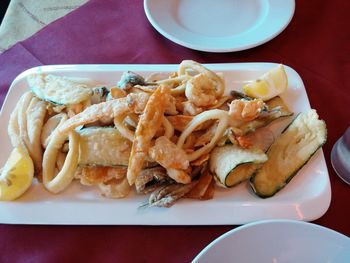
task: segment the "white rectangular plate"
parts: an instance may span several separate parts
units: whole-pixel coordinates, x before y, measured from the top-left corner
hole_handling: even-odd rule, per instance
[[[13,202],[0,202],[0,223],[23,224],[55,224],[116,225],[225,225],[242,224],[257,220],[281,218],[309,221],[319,218],[326,212],[330,204],[331,194],[329,178],[323,153],[320,149],[290,183],[273,197],[266,199],[262,199],[254,195],[247,182],[230,189],[224,189],[217,187],[214,199],[207,201],[202,201],[187,199],[180,200],[171,208],[156,208],[138,209],[139,205],[145,201],[147,197],[132,193],[126,199],[114,200],[102,198],[96,188],[83,186],[76,182],[72,183],[67,190],[57,195],[49,194],[40,183],[34,182],[31,188],[20,198]],[[25,71],[16,78],[10,88],[0,114],[1,136],[0,166],[4,165],[12,148],[7,132],[9,116],[23,92],[27,90],[26,81],[26,75],[35,72],[42,72],[68,76],[87,77],[108,85],[116,84],[123,71],[131,70],[145,76],[154,72],[169,72],[177,70],[177,65],[59,65],[38,67]],[[235,64],[210,64],[206,66],[217,72],[223,72],[226,84],[227,90],[240,89],[245,82],[255,79],[263,73],[277,65],[272,63],[237,63]],[[281,96],[294,113],[309,110],[310,106],[303,83],[299,75],[289,67],[285,67],[289,80],[289,89]]]

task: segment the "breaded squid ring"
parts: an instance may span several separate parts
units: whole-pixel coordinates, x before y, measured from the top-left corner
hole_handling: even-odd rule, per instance
[[[43,124],[44,119],[46,114],[46,103],[33,96],[32,92],[28,91],[22,95],[16,107],[10,116],[9,124],[8,129],[8,133],[13,147],[17,147],[19,144],[26,148],[35,165],[35,170],[37,174],[41,172],[42,149],[40,143],[40,136]]]
[[[36,173],[40,173],[42,164],[42,154],[41,137],[41,133],[43,125],[47,110],[46,107],[46,103],[36,97],[33,97],[27,109],[26,114],[26,119],[27,123],[26,125],[27,129],[28,141],[28,145],[27,145],[30,155],[33,160],[35,167]]]
[[[65,134],[60,133],[56,130],[55,130],[44,154],[43,159],[43,184],[47,190],[53,193],[58,193],[62,191],[70,184],[74,177],[75,172],[78,166],[79,152],[79,135],[74,131],[69,132],[69,150],[62,168],[55,177],[55,166],[57,157],[61,148],[67,137]]]
[[[41,143],[44,148],[46,148],[50,140],[52,132],[60,125],[65,121],[68,119],[68,115],[62,112],[60,113],[55,115],[49,118],[43,126],[41,136]]]
[[[27,117],[26,112],[31,101],[33,97],[33,93],[29,91],[23,94],[19,103],[18,112],[18,121],[19,135],[22,142],[23,141],[27,148],[29,144],[29,140],[27,130]]]
[[[133,142],[134,138],[134,132],[127,127],[124,123],[125,116],[119,116],[114,118],[114,122],[115,128],[119,131],[121,135],[130,141]]]
[[[20,134],[18,122],[18,112],[19,104],[21,103],[18,103],[13,111],[10,116],[8,128],[8,134],[10,138],[12,146],[15,147],[16,147],[21,143]]]
[[[186,83],[190,78],[191,80],[191,76],[183,74],[183,75],[172,78],[163,79],[156,82],[158,84],[165,84],[169,86],[173,86],[171,85],[175,83],[181,82],[179,85],[171,89],[171,95],[177,96],[185,93]]]
[[[210,152],[217,142],[222,136],[227,128],[229,123],[229,117],[227,112],[222,110],[215,109],[207,111],[201,113],[193,118],[192,120],[187,126],[180,136],[176,146],[182,148],[184,144],[186,139],[196,128],[196,127],[209,120],[218,119],[219,123],[215,133],[213,137],[210,142],[199,149],[193,152],[188,154],[189,161],[193,161],[197,159],[202,155]]]
[[[183,74],[176,77],[163,79],[155,82],[159,85],[162,84],[165,84],[169,86],[170,85],[174,83],[181,82],[188,80],[190,77],[190,76]]]

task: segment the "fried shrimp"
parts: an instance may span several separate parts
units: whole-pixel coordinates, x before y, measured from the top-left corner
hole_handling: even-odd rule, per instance
[[[215,87],[215,83],[203,73],[200,73],[187,82],[185,93],[185,94],[189,101],[193,103],[197,106],[199,107],[204,106],[209,106],[215,104],[217,101],[217,93]]]
[[[127,102],[127,98],[121,98],[97,104],[92,105],[84,110],[84,111],[76,115],[64,122],[62,126],[58,127],[59,132],[64,133],[68,132],[73,129],[81,125],[94,122],[106,116],[110,117],[119,116],[120,114],[124,114],[130,110]]]
[[[186,101],[182,103],[183,105],[183,114],[186,115],[194,116],[199,114],[199,113],[203,112],[203,108],[196,106],[193,102],[189,101]]]
[[[229,114],[230,120],[230,125],[234,127],[239,127],[242,123],[251,121],[257,118],[262,113],[266,106],[264,102],[262,100],[258,99],[250,100],[240,99],[236,99],[231,102],[228,114]]]
[[[184,60],[179,66],[179,70],[178,75],[180,76],[186,74],[186,70],[190,69],[200,73],[187,82],[186,87],[185,94],[189,101],[193,102],[197,106],[209,106],[217,102],[217,98],[218,99],[223,96],[225,88],[223,79],[216,74],[212,71],[206,68],[202,65],[194,61],[188,60]]]
[[[157,89],[151,96],[148,101],[143,113],[140,117],[140,119],[136,129],[133,143],[130,156],[129,161],[127,176],[129,184],[133,185],[137,176],[141,170],[149,149],[151,145],[151,141],[154,136],[156,132],[162,124],[166,103],[166,96],[170,93],[170,89],[166,86],[160,85]]]
[[[166,137],[163,136],[156,139],[154,147],[150,148],[149,153],[150,157],[161,165],[165,168],[170,168],[186,170],[188,168],[189,164],[185,151],[178,147]]]
[[[113,118],[123,116],[127,117],[125,116],[129,113],[135,111],[137,112],[143,110],[146,104],[145,102],[147,101],[143,93],[139,94],[130,94],[126,97],[118,99],[108,101],[97,104],[92,105],[80,113],[67,120],[63,125],[59,127],[59,132],[64,133],[84,124],[92,123],[101,119],[105,117],[109,117]]]

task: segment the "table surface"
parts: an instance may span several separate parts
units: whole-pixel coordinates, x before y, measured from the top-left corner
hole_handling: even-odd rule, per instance
[[[330,161],[330,153],[333,145],[350,124],[350,95],[349,91],[350,83],[346,75],[350,73],[349,48],[348,11],[350,7],[350,2],[341,0],[327,1],[310,0],[306,1],[297,0],[295,14],[290,24],[280,35],[263,45],[246,51],[222,54],[194,51],[177,45],[164,38],[152,28],[144,14],[142,1],[128,0],[121,5],[112,0],[92,0],[76,10],[48,25],[31,37],[18,43],[0,55],[0,105],[3,100],[10,83],[17,74],[30,67],[45,64],[59,64],[110,63],[114,64],[153,63],[178,63],[184,59],[192,59],[204,63],[247,62],[276,62],[288,65],[295,69],[302,77],[312,106],[326,122],[328,130],[328,139],[323,148],[329,172],[332,191],[332,200],[328,211],[320,218],[313,222],[350,236],[350,187],[338,178],[332,168]],[[0,229],[0,262],[184,262],[189,262],[208,244],[219,236],[238,226],[79,226],[11,225],[1,224]]]

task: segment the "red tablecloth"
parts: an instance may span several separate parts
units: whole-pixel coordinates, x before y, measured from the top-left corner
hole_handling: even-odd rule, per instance
[[[326,214],[314,222],[350,236],[350,187],[341,181],[332,170],[330,162],[330,153],[332,146],[350,124],[350,95],[349,91],[350,83],[346,75],[350,73],[349,53],[350,35],[348,19],[349,1],[340,0],[326,1],[311,0],[305,1],[298,0],[294,17],[287,29],[272,41],[250,50],[233,53],[219,54],[194,51],[177,45],[164,38],[151,27],[144,14],[142,1],[138,0],[117,1],[109,0],[92,0],[80,8],[46,27],[32,37],[18,44],[0,56],[0,105],[3,100],[10,83],[18,73],[30,67],[42,64],[125,63],[178,63],[184,59],[193,59],[203,63],[228,62],[278,62],[291,66],[301,75],[307,90],[312,106],[327,123],[328,131],[328,140],[323,148],[329,169],[332,191],[332,202]],[[42,226],[20,225],[0,225],[0,262],[165,262],[188,262],[210,242],[217,237],[236,226],[192,226],[184,227],[168,226],[164,227],[124,226]]]

